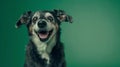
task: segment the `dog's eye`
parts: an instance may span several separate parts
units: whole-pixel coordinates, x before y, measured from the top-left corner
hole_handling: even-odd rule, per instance
[[[52,22],[54,20],[52,16],[48,16],[47,19],[51,21],[49,22]]]
[[[33,22],[37,21],[38,17],[34,17],[33,20]]]

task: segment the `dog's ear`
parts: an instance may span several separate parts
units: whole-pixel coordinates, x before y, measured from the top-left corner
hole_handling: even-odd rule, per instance
[[[19,28],[22,24],[26,24],[27,25],[30,21],[32,15],[32,11],[28,11],[24,13],[22,13],[24,14],[20,17],[15,26],[17,28]]]
[[[57,17],[57,19],[61,22],[68,22],[72,23],[72,17],[68,15],[62,10],[58,10],[54,9],[54,12]]]

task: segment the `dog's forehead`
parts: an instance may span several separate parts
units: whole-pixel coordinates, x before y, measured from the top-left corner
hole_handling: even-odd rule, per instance
[[[40,12],[38,11],[36,12],[35,12],[33,16],[40,16]]]
[[[34,13],[33,18],[35,16],[40,17],[44,17],[53,16],[51,12],[47,11],[38,11]]]
[[[45,15],[45,17],[51,16],[53,15],[49,12],[46,12]]]

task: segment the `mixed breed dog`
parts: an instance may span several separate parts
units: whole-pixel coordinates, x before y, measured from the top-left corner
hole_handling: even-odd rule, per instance
[[[43,11],[38,11],[34,12],[30,11],[26,12],[23,14],[22,15],[16,24],[16,28],[18,28],[22,25],[25,24],[28,30],[29,38],[29,43],[26,48],[26,54],[24,67],[66,67],[66,63],[65,59],[64,48],[63,44],[60,40],[60,36],[61,32],[60,25],[62,22],[68,22],[72,23],[72,17],[68,15],[62,10],[55,10],[49,11],[45,10]]]

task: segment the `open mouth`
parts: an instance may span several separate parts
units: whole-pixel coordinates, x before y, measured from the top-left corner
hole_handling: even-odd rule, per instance
[[[49,31],[45,30],[40,30],[38,33],[38,37],[39,37],[41,41],[47,41],[52,33],[53,31],[53,29]]]

